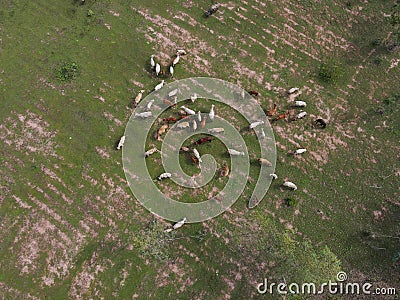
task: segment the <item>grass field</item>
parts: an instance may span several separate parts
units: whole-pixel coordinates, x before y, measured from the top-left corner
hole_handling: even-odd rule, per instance
[[[400,195],[399,176],[400,26],[394,17],[400,15],[392,1],[262,1],[258,0],[222,2],[219,11],[207,20],[201,16],[211,2],[174,0],[158,1],[115,1],[87,0],[85,5],[70,1],[44,1],[0,0],[0,299],[241,299],[262,298],[255,287],[266,278],[274,282],[333,281],[338,271],[346,271],[351,282],[371,282],[375,286],[400,288]],[[277,102],[279,114],[290,108],[285,91],[296,85],[304,92],[299,98],[307,102],[307,118],[294,122],[279,121],[273,124],[278,154],[276,172],[280,178],[273,182],[266,196],[256,208],[249,210],[246,205],[258,174],[258,165],[251,165],[250,180],[243,196],[227,212],[207,222],[186,225],[169,235],[163,232],[168,223],[153,216],[135,200],[125,180],[120,153],[115,148],[132,112],[129,104],[141,88],[149,93],[160,80],[149,71],[149,57],[154,53],[162,65],[167,65],[178,47],[188,51],[176,68],[174,80],[198,76],[216,77],[262,93],[256,100],[267,111]],[[79,68],[73,80],[60,81],[60,68],[73,63]],[[217,105],[216,112],[225,117],[234,116],[239,127],[248,125],[229,108]],[[161,173],[160,157],[157,153],[148,163],[150,173],[155,176]],[[227,179],[217,179],[201,191],[204,198],[215,188],[222,188]],[[162,183],[189,201],[196,200],[192,192]],[[255,158],[259,149],[253,135],[243,135]],[[222,155],[225,147],[217,142],[201,151]],[[300,189],[294,192],[281,187],[284,178],[295,182]],[[323,130],[313,128],[312,121],[318,117],[327,120],[328,126]],[[199,171],[184,157],[181,165],[189,174]],[[294,157],[287,153],[300,147],[308,148],[306,154]],[[192,107],[208,111],[211,101],[203,101]],[[149,142],[160,148],[161,143],[149,137]],[[322,64],[330,74],[320,74]],[[286,204],[286,198],[292,198],[293,207]],[[219,164],[230,159],[216,157]]]

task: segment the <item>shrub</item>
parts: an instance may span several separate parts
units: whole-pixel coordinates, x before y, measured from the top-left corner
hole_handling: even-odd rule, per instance
[[[57,70],[56,75],[59,80],[65,82],[65,81],[69,81],[73,79],[77,76],[79,72],[79,68],[76,62],[64,62]]]
[[[342,78],[343,74],[343,70],[341,65],[338,63],[330,61],[331,62],[327,62],[321,63],[321,64],[318,71],[318,76],[323,82],[336,84],[340,78]]]
[[[89,9],[87,13],[87,16],[90,17],[94,16],[95,12],[94,14],[93,10]]]
[[[288,207],[295,207],[297,205],[297,201],[295,199],[291,198],[287,198],[286,197],[285,202]]]
[[[136,232],[133,238],[133,244],[136,249],[138,249],[141,254],[144,258],[153,259],[158,261],[165,262],[171,260],[169,249],[169,243],[174,239],[175,233],[174,231],[170,232],[165,232],[163,226],[155,220],[148,224],[148,226],[139,232]]]

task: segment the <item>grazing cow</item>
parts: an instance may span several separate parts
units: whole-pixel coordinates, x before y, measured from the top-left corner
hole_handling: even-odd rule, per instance
[[[289,95],[290,94],[292,94],[300,90],[299,89],[298,87],[295,87],[288,90]]]
[[[172,63],[173,68],[176,64],[178,64],[178,63],[180,59],[180,55],[178,53]]]
[[[187,220],[186,217],[184,218],[172,226],[172,228],[169,228],[164,231],[165,232],[172,232],[170,231],[175,230],[181,227],[185,224],[186,220]]]
[[[165,124],[163,125],[159,128],[157,132],[158,138],[158,140],[160,136],[168,129],[168,125]]]
[[[323,119],[319,118],[320,119],[316,119],[314,122],[314,125],[319,128],[324,129],[325,129],[327,125],[325,121]]]
[[[289,111],[288,111],[283,114],[278,115],[273,121],[276,121],[287,118],[289,115]]]
[[[196,100],[198,96],[195,92],[194,94],[190,96],[191,101],[194,103]]]
[[[242,151],[238,151],[234,149],[229,149],[228,147],[228,151],[231,156],[243,156],[246,154]]]
[[[178,120],[174,117],[168,117],[161,120],[164,122],[169,123],[174,123]]]
[[[150,64],[153,70],[155,68],[156,64],[154,59],[154,55],[151,55],[150,60]]]
[[[216,12],[217,12],[219,8],[219,4],[213,4],[204,14],[205,17],[209,17],[210,16]]]
[[[146,91],[144,90],[140,90],[138,94],[135,98],[134,100],[135,106],[137,106],[141,100],[144,92]]]
[[[266,137],[266,135],[263,128],[261,128],[261,137],[264,138]]]
[[[176,55],[181,55],[182,56],[187,54],[187,52],[186,51],[182,49],[178,49],[176,52]]]
[[[170,173],[163,173],[158,177],[158,181],[159,179],[161,182],[162,179],[171,178],[172,174]]]
[[[122,136],[118,144],[117,149],[118,150],[119,150],[123,147],[125,140],[126,137],[124,136],[126,135]]]
[[[145,111],[147,112],[137,113],[135,115],[136,117],[145,118],[151,117],[152,116],[152,112],[150,111]]]
[[[172,97],[176,96],[179,90],[177,89],[175,89],[173,90],[168,93],[168,97],[172,98]]]
[[[148,110],[150,110],[152,105],[153,104],[155,100],[153,99],[149,101],[146,107],[147,107]]]
[[[176,223],[173,227],[173,229],[177,229],[181,227],[185,224],[186,220],[187,220],[185,216],[183,219]]]
[[[157,148],[153,148],[149,150],[144,153],[144,155],[146,158],[155,153],[158,152]]]
[[[193,120],[192,123],[192,127],[193,131],[196,131],[198,127],[196,120]]]
[[[258,160],[260,164],[270,166],[272,166],[272,163],[268,160],[264,158],[259,158]]]
[[[208,133],[222,133],[224,132],[224,128],[210,128],[209,130],[208,128]]]
[[[295,102],[294,106],[299,107],[306,107],[306,105],[307,105],[305,101],[302,101],[298,100],[300,101],[295,101]]]
[[[171,101],[167,99],[163,99],[163,102],[169,106],[169,107],[173,107],[177,104],[172,103]]]
[[[297,155],[305,153],[307,150],[303,148],[295,150],[294,154]]]
[[[162,80],[160,84],[159,82],[159,84],[155,86],[154,91],[157,91],[161,89],[164,85],[165,80]]]
[[[190,150],[190,148],[186,147],[184,147],[184,146],[180,148],[180,151],[183,152],[189,152]]]
[[[225,177],[229,176],[230,171],[229,166],[226,162],[225,164],[220,170],[220,177]]]
[[[198,151],[196,151],[198,150],[194,148],[193,151],[194,155],[196,158],[197,160],[198,158],[199,163],[202,163],[202,160]]]
[[[172,78],[174,74],[174,67],[172,65],[169,67],[169,71]]]
[[[202,112],[198,111],[197,116],[199,122],[203,121],[202,120],[201,113]]]
[[[277,108],[277,104],[274,104],[274,107],[271,109],[267,111],[267,116],[271,116],[270,117],[274,115],[276,112]]]
[[[275,173],[271,173],[270,176],[274,179],[278,179],[278,177]]]
[[[201,129],[203,129],[205,127],[206,123],[207,116],[204,116],[201,122]]]
[[[300,112],[298,115],[297,113],[296,119],[300,119],[304,118],[307,114],[307,112],[304,111]]]
[[[184,106],[181,106],[181,107],[187,114],[191,115],[195,115],[196,114],[195,111],[192,110]]]
[[[290,188],[294,190],[297,190],[297,186],[293,183],[289,181],[285,181],[283,184],[283,186]]]
[[[184,129],[189,127],[190,126],[189,122],[183,122],[179,123],[176,127],[179,129]]]
[[[253,129],[258,126],[264,124],[264,121],[259,121],[251,123],[249,127],[251,128],[249,129]]]
[[[156,75],[157,77],[160,73],[161,69],[161,67],[159,63],[156,63],[155,68]]]
[[[192,155],[190,157],[192,161],[194,164],[194,165],[198,166],[199,164],[199,162],[197,158]]]
[[[208,137],[201,138],[194,142],[192,143],[195,145],[200,145],[207,142],[211,142],[213,140],[212,138],[207,136]]]
[[[215,116],[214,108],[214,104],[212,104],[211,107],[209,114],[209,117],[211,121],[213,121]]]
[[[258,91],[250,90],[251,91],[246,91],[251,95],[256,97],[260,94],[259,93]]]

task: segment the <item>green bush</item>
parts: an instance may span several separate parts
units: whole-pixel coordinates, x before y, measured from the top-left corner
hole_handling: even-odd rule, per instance
[[[339,81],[338,80],[342,78],[344,73],[341,64],[331,61],[330,62],[326,62],[322,63],[321,64],[318,71],[318,76],[320,80],[326,83],[331,83],[335,84]]]
[[[174,239],[175,235],[175,231],[169,232],[165,232],[165,229],[163,225],[155,220],[149,223],[147,227],[140,231],[135,233],[133,237],[133,244],[135,248],[139,251],[144,258],[153,259],[157,261],[166,262],[171,260],[169,249],[169,243]]]
[[[297,205],[297,201],[295,199],[291,198],[287,198],[286,197],[285,202],[288,207],[295,207]]]
[[[87,16],[90,17],[94,16],[95,12],[94,14],[93,10],[89,9],[87,13]]]
[[[73,79],[75,79],[79,72],[79,68],[76,62],[64,62],[57,70],[56,75],[59,80],[63,82],[70,81]]]

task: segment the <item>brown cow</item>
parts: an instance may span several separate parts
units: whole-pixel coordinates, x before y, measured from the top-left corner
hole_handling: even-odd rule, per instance
[[[205,138],[201,138],[196,141],[193,142],[194,145],[200,145],[207,142],[211,142],[213,139],[210,137],[203,137]]]

